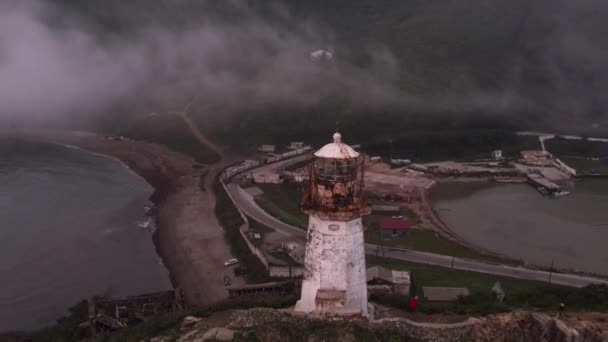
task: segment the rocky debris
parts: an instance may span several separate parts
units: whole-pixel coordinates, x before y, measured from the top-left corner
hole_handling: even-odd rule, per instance
[[[472,336],[475,340],[484,341],[495,341],[498,339],[503,340],[507,337],[511,339],[521,341],[558,342],[562,341],[567,342],[590,341],[608,341],[608,327],[599,325],[588,321],[582,321],[566,322],[546,314],[525,312],[515,312],[507,314],[491,316],[483,320],[483,324],[478,324],[473,327]]]
[[[244,330],[263,325],[281,321],[292,318],[290,314],[283,310],[278,310],[266,308],[255,308],[257,309],[245,310],[239,310],[234,312],[231,318],[231,321],[227,328],[238,330]]]
[[[226,328],[212,328],[205,333],[202,338],[202,341],[232,341],[234,337],[234,331]]]
[[[478,318],[470,318],[462,322],[454,323],[426,323],[416,322],[403,318],[387,318],[373,321],[359,320],[326,320],[309,315],[293,314],[288,310],[279,310],[264,308],[258,308],[247,310],[237,310],[227,313],[220,313],[221,319],[212,317],[206,318],[186,317],[181,327],[190,327],[183,330],[177,340],[183,342],[248,340],[269,341],[338,341],[343,342],[363,340],[370,341],[399,340],[432,341],[510,341],[551,342],[608,341],[608,330],[607,315],[592,318],[583,316],[558,318],[546,314],[520,311]],[[164,337],[157,337],[149,342],[165,342]]]
[[[177,341],[180,342],[197,342],[202,341],[202,337],[204,334],[204,332],[196,328],[182,333],[182,334]]]
[[[196,317],[192,316],[188,316],[184,318],[181,325],[181,331],[187,330],[191,328],[202,320],[203,319]]]
[[[149,340],[149,342],[169,342],[173,340],[170,336],[157,336],[159,337],[154,337]]]

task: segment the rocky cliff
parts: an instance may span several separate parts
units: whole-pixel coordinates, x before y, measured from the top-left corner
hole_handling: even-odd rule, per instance
[[[608,341],[608,322],[605,315],[570,316],[559,319],[542,313],[516,312],[479,318],[470,318],[463,322],[449,324],[421,323],[401,318],[395,318],[366,321],[324,320],[312,317],[293,314],[286,310],[259,309],[241,310],[223,313],[222,317],[215,315],[208,318],[187,317],[182,323],[179,336],[159,336],[149,339],[150,342],[162,342],[176,339],[181,342],[193,341],[493,341],[532,341],[537,342],[548,341]]]

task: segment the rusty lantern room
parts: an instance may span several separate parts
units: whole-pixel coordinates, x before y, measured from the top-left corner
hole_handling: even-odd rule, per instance
[[[360,154],[346,144],[342,143],[340,133],[335,133],[333,137],[334,142],[325,146],[321,149],[314,153],[314,158],[308,167],[309,181],[303,195],[301,207],[305,213],[326,219],[342,221],[347,221],[370,213],[370,206],[363,191],[364,179],[364,161]]]

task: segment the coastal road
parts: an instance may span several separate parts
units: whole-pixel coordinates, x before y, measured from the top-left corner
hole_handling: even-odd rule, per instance
[[[430,253],[411,250],[391,248],[370,244],[366,244],[366,254],[371,255],[377,255],[407,261],[444,267],[462,270],[515,278],[540,281],[567,286],[580,287],[596,283],[608,284],[608,280],[604,279],[571,274],[550,272],[521,267],[497,264]],[[238,184],[228,184],[227,189],[238,207],[247,215],[266,226],[284,234],[296,237],[304,238],[306,234],[303,230],[287,224],[275,218],[259,207],[252,196],[241,188]]]

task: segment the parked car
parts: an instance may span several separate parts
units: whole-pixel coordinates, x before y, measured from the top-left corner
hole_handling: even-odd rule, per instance
[[[231,280],[229,276],[224,276],[224,285],[227,286],[231,285]]]
[[[239,263],[238,259],[234,258],[229,260],[228,260],[223,264],[227,267],[228,266],[235,265]]]

